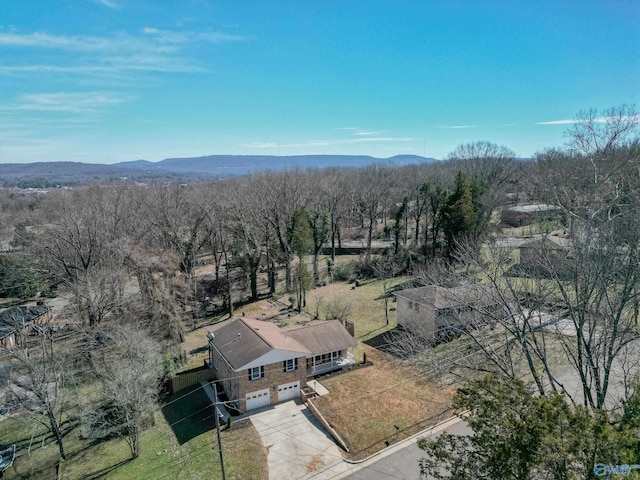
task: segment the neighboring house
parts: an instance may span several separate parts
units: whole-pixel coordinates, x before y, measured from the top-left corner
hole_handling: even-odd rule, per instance
[[[6,348],[10,348],[20,343],[22,338],[30,332],[34,327],[43,325],[50,322],[52,317],[51,310],[49,307],[39,305],[37,306],[14,306],[0,312],[0,345]]]
[[[569,240],[561,237],[551,236],[544,236],[546,237],[537,238],[527,241],[519,246],[520,258],[520,264],[527,265],[531,265],[540,264],[542,260],[552,265],[557,263],[561,263],[566,259],[570,252],[570,244]]]
[[[301,386],[305,384],[308,377],[339,369],[354,362],[353,351],[357,343],[338,320],[314,322],[304,325],[281,329],[273,323],[243,317],[222,322],[208,327],[209,364],[215,371],[217,384],[221,386],[229,399],[239,411],[247,411],[294,398],[299,398]]]
[[[538,278],[556,278],[567,279],[571,278],[574,267],[572,266],[573,252],[570,240],[564,238],[553,236],[543,236],[531,239],[523,243],[518,247],[519,253],[519,262],[513,265],[504,275],[515,277]]]
[[[549,220],[560,217],[562,211],[558,206],[546,204],[534,204],[530,205],[523,205],[510,207],[501,211],[501,220],[503,224],[514,227],[529,225],[538,221]]]
[[[489,288],[479,284],[472,284],[449,288],[434,285],[410,289],[401,290],[394,293],[397,300],[397,324],[406,330],[419,334],[432,343],[436,343],[443,340],[469,326],[475,326],[485,323],[495,323],[495,317],[503,308],[496,301]]]

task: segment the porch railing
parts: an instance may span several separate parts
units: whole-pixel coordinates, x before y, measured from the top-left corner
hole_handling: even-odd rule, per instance
[[[354,354],[348,352],[346,356],[341,356],[336,359],[320,363],[317,363],[308,368],[307,369],[307,376],[312,376],[317,375],[341,368],[350,365],[354,363]]]

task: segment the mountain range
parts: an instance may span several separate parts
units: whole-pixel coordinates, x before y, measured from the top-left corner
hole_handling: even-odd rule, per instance
[[[398,166],[436,161],[437,159],[413,155],[400,155],[388,158],[379,158],[368,156],[346,155],[251,156],[231,155],[212,155],[208,156],[184,158],[171,158],[156,162],[141,160],[122,162],[108,165],[73,162],[45,162],[22,164],[0,164],[0,186],[41,187],[49,187],[59,185],[78,185],[125,178],[136,181],[170,180],[191,181],[207,179],[218,179],[230,176],[248,174],[268,170],[277,171],[292,168],[306,169],[310,168],[345,167],[357,168],[376,163],[394,166]]]

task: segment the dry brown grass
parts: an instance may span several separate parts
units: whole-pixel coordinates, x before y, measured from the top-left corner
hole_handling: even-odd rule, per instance
[[[316,471],[316,470],[324,464],[324,462],[321,455],[315,455],[312,459],[307,465],[306,469],[306,473],[309,474]]]
[[[289,316],[282,316],[283,323],[289,325],[298,322],[307,322],[317,314],[321,320],[326,318],[326,305],[333,301],[340,301],[350,305],[348,319],[354,322],[356,338],[362,341],[387,329],[382,297],[384,290],[382,280],[366,281],[356,288],[353,284],[338,282],[317,288],[307,293],[307,309],[303,314],[294,313]],[[389,281],[389,289],[407,280],[403,276]],[[395,311],[389,311],[389,327],[395,326],[396,320]],[[389,302],[389,308],[395,305],[392,297]]]
[[[451,414],[451,401],[456,390],[451,387],[443,387],[429,381],[414,368],[398,361],[389,355],[372,348],[366,350],[367,358],[373,365],[321,381],[331,393],[314,401],[322,413],[338,432],[350,448],[349,458],[362,459],[383,448],[388,444],[393,444],[419,431],[437,423]]]
[[[386,324],[383,303],[381,299],[384,289],[381,281],[373,280],[354,288],[353,284],[340,282],[317,288],[307,294],[307,310],[300,314],[296,312],[281,312],[282,304],[269,300],[262,300],[243,306],[235,311],[236,315],[240,317],[243,313],[246,317],[258,319],[271,319],[281,326],[286,326],[309,322],[314,319],[318,312],[320,320],[326,318],[326,305],[335,300],[343,301],[349,305],[351,311],[347,318],[355,324],[355,336],[360,342],[381,334],[395,326],[396,322],[395,311],[389,311],[389,325]],[[206,344],[206,331],[203,327],[186,333],[182,348],[187,354],[187,364],[180,369],[185,370],[201,366],[207,357]],[[389,288],[407,280],[403,278],[398,278],[389,281]],[[367,347],[361,344],[356,352],[358,360],[362,358],[362,353]],[[395,306],[392,298],[389,302],[389,307]]]

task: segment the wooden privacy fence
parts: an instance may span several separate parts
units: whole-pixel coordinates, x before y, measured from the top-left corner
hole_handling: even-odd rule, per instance
[[[207,367],[199,367],[199,368],[176,374],[176,376],[171,379],[171,391],[174,393],[193,385],[205,381],[209,381],[214,379],[214,370]]]

